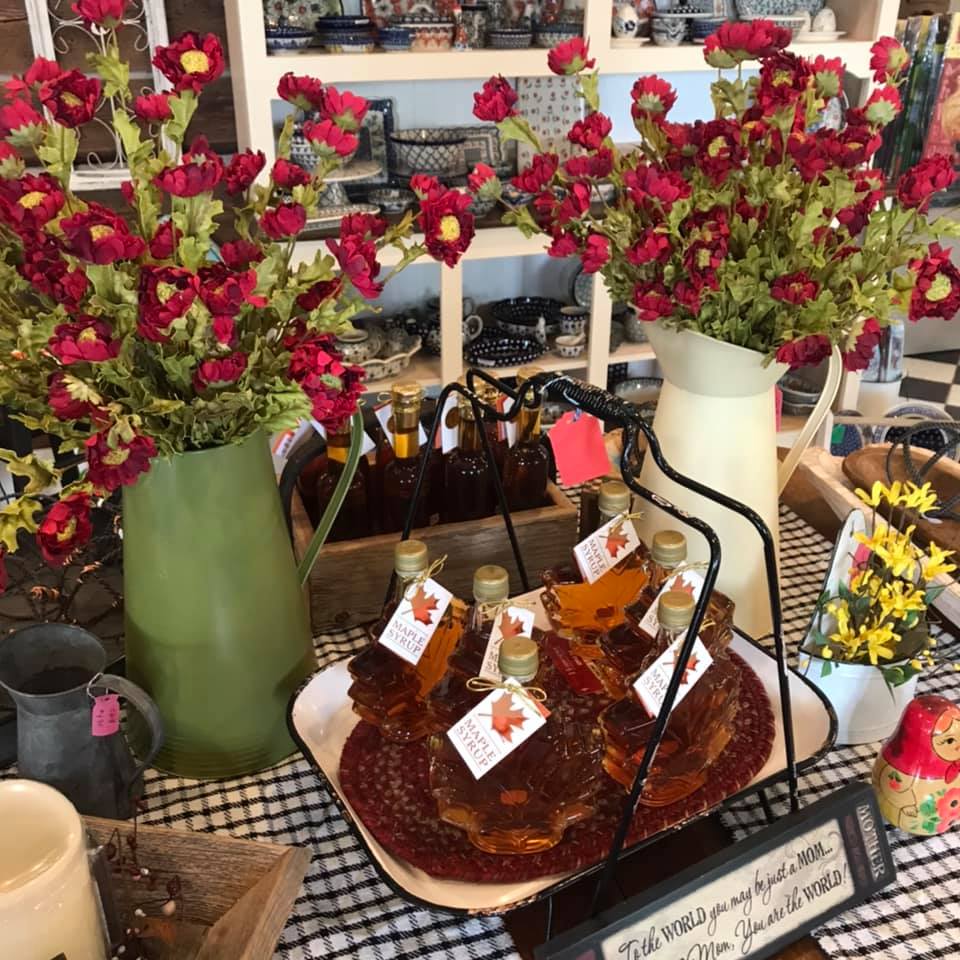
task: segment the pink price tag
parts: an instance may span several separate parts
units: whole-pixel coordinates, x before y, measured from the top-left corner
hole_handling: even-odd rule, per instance
[[[100,737],[112,735],[118,731],[120,724],[120,717],[119,694],[106,694],[94,698],[91,721],[91,731],[93,736]]]
[[[588,414],[576,410],[565,413],[549,432],[549,437],[562,482],[569,486],[575,486],[606,475],[611,469],[604,442],[600,421]]]
[[[775,387],[775,428],[778,433],[780,431],[782,423],[782,417],[783,395],[782,391],[779,387]]]

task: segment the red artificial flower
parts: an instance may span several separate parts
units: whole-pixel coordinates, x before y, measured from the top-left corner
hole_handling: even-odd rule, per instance
[[[70,421],[89,418],[93,409],[87,401],[78,399],[70,394],[64,373],[60,371],[56,371],[48,377],[48,404],[56,418],[62,421]]]
[[[322,112],[325,118],[331,120],[340,128],[349,132],[354,133],[360,129],[369,107],[368,101],[347,91],[341,92],[334,87],[329,86],[324,89]]]
[[[363,391],[364,369],[358,366],[345,366],[336,350],[332,336],[311,334],[299,342],[287,344],[292,347],[288,371],[290,378],[301,386],[312,404],[312,416],[329,430],[338,430],[357,409],[357,402]]]
[[[126,222],[122,217],[100,204],[90,200],[85,211],[60,220],[60,227],[63,232],[66,250],[81,259],[101,265],[111,264],[121,260],[130,260],[138,257],[144,252],[146,245],[141,238],[131,233]]]
[[[138,96],[133,100],[133,108],[136,115],[143,123],[161,123],[171,119],[173,115],[169,96],[163,92]]]
[[[233,346],[235,338],[235,320],[233,316],[225,315],[214,316],[211,322],[211,328],[215,338],[219,344],[226,346]]]
[[[871,46],[871,52],[870,69],[874,71],[874,80],[878,83],[888,82],[895,83],[905,74],[910,62],[910,57],[906,50],[900,42],[891,37],[883,37]]]
[[[828,139],[823,142],[831,145],[835,144],[832,155],[837,165],[847,169],[858,167],[868,162],[880,147],[883,137],[869,126],[849,123],[835,138]],[[847,113],[848,121],[853,113],[852,109]]]
[[[913,323],[924,317],[940,317],[945,320],[951,320],[960,309],[960,273],[950,260],[950,252],[942,248],[939,243],[933,242],[926,258],[912,260],[909,265],[910,271],[915,274],[915,281],[909,307],[909,318]]]
[[[91,363],[103,362],[117,357],[120,351],[121,343],[112,337],[113,331],[110,325],[104,320],[91,316],[81,315],[76,320],[57,325],[48,341],[47,349],[64,366],[82,362]]]
[[[109,444],[106,431],[91,436],[85,442],[88,467],[87,478],[98,490],[111,493],[120,487],[133,485],[141,474],[150,470],[150,461],[157,453],[153,438],[136,434],[130,442],[118,440],[112,449]]]
[[[349,235],[337,241],[329,238],[326,242],[327,246],[336,259],[343,274],[360,294],[367,299],[376,299],[382,291],[384,285],[375,281],[381,267],[376,258],[376,248],[372,241],[353,235]]]
[[[850,372],[864,371],[869,365],[882,335],[882,331],[876,318],[868,318],[864,323],[863,327],[856,340],[853,349],[842,354],[842,360],[845,369]]]
[[[679,280],[673,285],[672,294],[675,301],[685,307],[691,313],[695,315],[699,313],[701,305],[701,292],[708,285],[704,284],[698,287],[692,283],[685,280]]]
[[[915,208],[922,213],[926,212],[934,194],[947,189],[954,183],[957,175],[954,169],[952,156],[945,154],[934,154],[923,159],[902,176],[897,187],[897,197],[901,205],[907,208]]]
[[[511,179],[511,183],[520,190],[529,193],[536,193],[544,189],[551,183],[559,165],[559,157],[553,153],[534,154],[530,164]]]
[[[198,393],[210,387],[219,388],[235,383],[240,378],[247,368],[248,359],[247,355],[241,352],[235,352],[223,358],[204,360],[194,372],[193,382],[194,388]]]
[[[575,179],[584,178],[604,179],[609,176],[613,168],[613,155],[610,149],[602,147],[595,152],[584,155],[575,155],[566,160],[563,166],[567,175]]]
[[[386,232],[388,225],[384,219],[376,215],[368,213],[355,213],[343,217],[340,222],[339,229],[340,238],[350,235],[354,235],[364,239],[382,237]]]
[[[814,334],[783,343],[776,351],[775,358],[777,362],[788,364],[792,371],[804,367],[817,365],[829,356],[832,348],[827,336],[820,334]]]
[[[62,304],[71,312],[77,311],[89,285],[84,272],[80,269],[72,269],[62,255],[60,246],[52,239],[39,235],[23,248],[23,260],[18,266],[18,271],[34,288],[39,293],[45,295]]]
[[[557,225],[562,226],[573,220],[579,219],[589,210],[591,197],[591,188],[589,184],[581,181],[575,181],[567,190],[562,198],[553,215]]]
[[[343,288],[343,279],[339,277],[333,280],[316,282],[306,291],[297,296],[297,305],[304,311],[311,312],[317,309],[324,303],[339,296]]]
[[[23,79],[26,85],[32,87],[53,80],[61,74],[62,68],[54,61],[38,56],[25,73]]]
[[[858,235],[866,226],[869,217],[883,199],[885,194],[885,184],[883,172],[874,168],[870,170],[856,171],[854,181],[857,194],[859,198],[856,203],[835,213],[837,220],[844,226],[852,237]]]
[[[820,284],[803,271],[799,271],[778,277],[771,285],[770,290],[771,296],[777,300],[799,306],[817,297],[820,290]]]
[[[681,174],[671,171],[664,171],[641,163],[635,170],[626,170],[623,175],[624,184],[635,204],[641,205],[650,200],[658,201],[668,211],[676,201],[688,198],[691,194],[691,187]]]
[[[45,122],[43,118],[27,99],[16,99],[8,103],[0,105],[0,138],[6,138],[12,135],[31,142],[38,142],[41,137]]]
[[[844,72],[844,65],[841,58],[826,58],[822,55],[818,55],[811,63],[811,69],[813,73],[818,95],[825,100],[841,95]]]
[[[655,120],[663,119],[676,102],[677,96],[675,89],[666,81],[655,75],[640,77],[634,84],[631,91],[632,105],[631,111],[634,121],[644,118]]]
[[[416,195],[419,200],[436,200],[443,194],[444,189],[435,177],[424,174],[414,174],[409,181],[409,185],[411,189]]]
[[[200,298],[213,315],[235,315],[247,304],[263,308],[267,302],[264,298],[252,294],[258,283],[256,269],[248,269],[242,272],[233,272],[222,263],[215,263],[201,267],[198,273]]]
[[[264,260],[264,254],[260,247],[249,241],[240,239],[235,241],[228,241],[221,245],[220,250],[221,258],[226,266],[235,271],[244,271],[252,264]]]
[[[39,99],[60,125],[71,128],[80,126],[90,121],[94,115],[101,95],[101,83],[97,77],[88,77],[76,70],[69,70],[42,84],[39,94]]]
[[[116,28],[123,19],[126,0],[76,0],[72,5],[72,11],[82,18],[88,28],[93,25],[109,28]]]
[[[586,69],[592,69],[595,65],[595,60],[589,58],[589,42],[581,37],[574,37],[567,41],[560,42],[548,52],[548,66],[553,73],[562,76],[576,75]]]
[[[765,58],[762,64],[755,96],[757,105],[761,108],[764,116],[768,116],[785,107],[798,104],[813,79],[812,71],[806,60],[787,51],[779,50]],[[798,115],[796,119],[802,123],[803,117]]]
[[[184,198],[194,197],[206,192],[212,192],[224,175],[224,167],[219,155],[210,149],[207,138],[202,135],[195,138],[188,151],[183,154],[181,165],[166,169],[153,179],[153,183],[163,191],[173,196]]]
[[[704,58],[709,65],[722,69],[727,69],[745,60],[760,59],[767,57],[784,48],[790,43],[791,33],[789,29],[778,27],[771,21],[763,18],[738,22],[724,22],[718,30],[707,38],[704,44]]]
[[[612,129],[612,122],[610,118],[599,112],[595,111],[588,114],[584,119],[576,121],[568,133],[567,139],[589,151],[594,151],[599,149],[610,134]]]
[[[470,243],[474,235],[475,218],[468,210],[474,199],[469,194],[454,190],[448,190],[438,198],[421,201],[420,225],[424,234],[426,248],[432,257],[450,267],[455,266]]]
[[[569,232],[560,230],[553,237],[551,244],[547,249],[548,256],[557,258],[566,258],[576,254],[579,250],[579,244],[575,235]]]
[[[672,245],[668,236],[655,228],[649,227],[644,230],[637,242],[625,251],[625,257],[628,262],[636,266],[640,266],[654,262],[664,264],[668,261],[672,253]]]
[[[891,123],[902,110],[903,106],[897,87],[892,85],[887,85],[873,90],[868,100],[862,109],[867,121],[875,126],[883,127]]]
[[[139,310],[137,330],[142,337],[153,342],[162,343],[168,341],[172,334],[171,325],[186,314],[196,298],[199,290],[199,277],[187,270],[177,267],[145,265],[141,267],[139,293]]]
[[[473,114],[477,119],[489,122],[498,123],[509,117],[516,116],[515,105],[519,97],[508,81],[504,79],[502,75],[498,75],[487,80],[480,91],[474,94],[474,103]]]
[[[696,156],[696,163],[716,186],[722,184],[733,169],[741,165],[746,158],[746,151],[741,144],[739,125],[725,118],[708,122],[704,125],[702,133],[702,142]]]
[[[171,260],[180,238],[175,228],[172,220],[168,219],[159,224],[149,244],[149,250],[152,257],[158,260]]]
[[[156,49],[152,62],[173,85],[177,93],[188,89],[198,94],[202,88],[220,77],[224,69],[224,57],[220,42],[215,34],[209,33],[202,37],[194,31],[187,31],[167,46],[161,46]]]
[[[259,219],[260,228],[273,240],[279,240],[294,237],[302,231],[306,222],[306,210],[301,204],[292,202],[283,202],[275,207],[266,209]]]
[[[801,177],[808,183],[818,179],[831,165],[831,159],[822,148],[822,141],[827,134],[823,131],[819,131],[815,134],[811,134],[801,131],[797,131],[790,134],[787,141],[787,151]]]
[[[36,536],[38,546],[46,562],[52,566],[63,566],[82,547],[88,542],[92,534],[92,523],[90,517],[90,498],[85,492],[75,492],[60,500],[51,507],[39,525]]]
[[[343,129],[333,119],[327,118],[318,122],[308,121],[303,124],[303,133],[317,156],[327,158],[337,156],[342,158],[352,155],[357,149],[359,145],[358,137],[353,133]]]
[[[136,209],[136,188],[134,182],[128,179],[121,182],[119,188],[125,202],[132,208]]]
[[[468,176],[468,186],[472,193],[476,193],[480,191],[486,183],[496,178],[496,174],[493,168],[484,163],[480,162],[475,165],[473,171]]]
[[[311,176],[302,167],[284,158],[280,158],[275,161],[272,169],[271,176],[275,184],[282,189],[291,189],[296,186],[305,186],[311,182]]]
[[[65,197],[59,182],[46,173],[37,175],[27,174],[15,179],[0,179],[0,219],[9,226],[19,233],[41,231],[48,222],[56,216],[64,205]]]
[[[312,77],[295,75],[291,72],[287,72],[280,79],[277,92],[279,97],[304,111],[320,111],[324,106],[324,95],[322,85],[320,81]]]
[[[634,302],[638,318],[646,322],[651,322],[661,318],[671,316],[674,309],[674,304],[661,283],[650,283],[646,284],[637,284],[634,289]]]
[[[584,273],[590,274],[599,271],[610,260],[610,243],[608,237],[598,234],[592,233],[587,237],[585,246],[581,254],[581,258]]]
[[[244,151],[235,153],[232,157],[224,172],[227,192],[232,195],[239,195],[248,189],[265,166],[266,160],[264,153],[258,149],[255,153],[248,148]]]

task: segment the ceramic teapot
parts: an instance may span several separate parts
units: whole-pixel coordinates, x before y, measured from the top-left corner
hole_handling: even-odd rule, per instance
[[[882,815],[890,824],[920,837],[944,832],[960,820],[960,707],[942,696],[924,695],[915,698],[907,706],[893,735],[883,746],[874,766],[872,779]]]

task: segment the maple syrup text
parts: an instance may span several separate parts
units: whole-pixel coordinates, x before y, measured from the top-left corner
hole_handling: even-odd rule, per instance
[[[491,747],[490,740],[486,732],[474,718],[468,715],[454,727],[452,732],[460,741],[478,767],[484,770],[494,764],[498,758],[497,752]]]

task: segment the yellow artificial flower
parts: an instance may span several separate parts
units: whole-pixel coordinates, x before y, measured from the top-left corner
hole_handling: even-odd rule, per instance
[[[883,619],[891,616],[897,619],[903,619],[910,612],[923,612],[926,608],[923,591],[903,580],[898,579],[882,586],[878,594],[877,599],[880,605]]]
[[[894,655],[894,645],[900,641],[899,635],[895,634],[891,626],[888,624],[871,630],[865,627],[861,627],[861,634],[867,646],[868,656],[871,664],[877,665],[879,658],[892,659]]]
[[[916,511],[921,515],[928,513],[936,504],[938,498],[936,492],[931,489],[931,483],[927,482],[921,488],[912,482],[907,482],[906,491],[900,502],[905,506]]]
[[[912,537],[915,527],[911,526],[901,533],[892,527],[884,528],[883,535],[873,548],[875,553],[895,577],[905,576],[911,579],[915,576],[917,568],[917,558],[918,551],[912,542]],[[876,533],[873,539],[878,540]]]
[[[876,509],[884,502],[894,507],[900,502],[902,485],[900,481],[896,481],[888,488],[879,480],[873,483],[870,494],[859,488],[855,490],[856,495],[866,504]]]
[[[945,562],[948,558],[954,556],[954,551],[943,550],[932,541],[927,548],[928,557],[924,561],[922,573],[924,579],[931,580],[942,574],[948,574],[957,569],[957,565]]]

